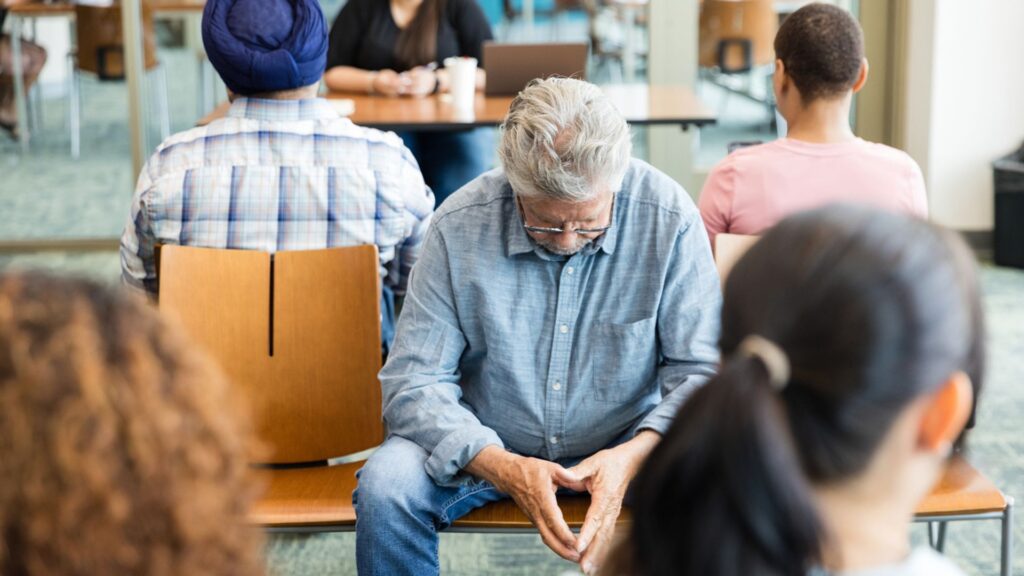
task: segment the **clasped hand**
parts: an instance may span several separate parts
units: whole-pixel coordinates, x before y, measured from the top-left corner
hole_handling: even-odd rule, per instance
[[[513,455],[495,446],[484,448],[468,469],[472,474],[486,478],[499,490],[509,495],[536,525],[545,544],[561,557],[579,564],[585,573],[592,574],[602,563],[611,546],[624,495],[628,485],[643,459],[657,441],[658,435],[652,432],[643,432],[631,441],[616,447],[599,452],[568,469],[550,461]],[[590,493],[591,503],[578,536],[573,533],[566,522],[557,503],[556,492],[561,488]]]
[[[398,73],[392,70],[382,70],[373,78],[373,91],[389,96],[398,96],[405,95],[419,97],[427,95],[433,92],[439,80],[437,73],[429,67],[420,66],[404,72]]]

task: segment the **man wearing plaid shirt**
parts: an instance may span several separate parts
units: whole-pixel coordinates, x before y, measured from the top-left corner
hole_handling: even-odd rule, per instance
[[[225,82],[232,102],[226,117],[173,136],[161,144],[141,171],[121,243],[122,276],[127,285],[153,294],[157,292],[154,246],[164,244],[267,251],[303,250],[374,243],[378,246],[384,290],[382,297],[384,346],[393,336],[392,294],[403,294],[409,271],[417,257],[435,202],[412,155],[396,135],[358,127],[340,116],[327,101],[316,96],[326,60],[327,28],[317,0],[209,0],[206,5],[203,21],[203,38],[208,57]]]

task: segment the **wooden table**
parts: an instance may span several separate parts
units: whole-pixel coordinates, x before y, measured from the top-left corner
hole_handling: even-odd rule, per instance
[[[512,96],[486,96],[478,93],[472,118],[458,114],[445,95],[431,96],[417,99],[340,93],[329,93],[326,98],[351,99],[354,103],[355,111],[349,118],[358,125],[389,130],[441,131],[501,125],[512,101]],[[601,87],[630,124],[639,125],[678,125],[685,129],[691,126],[701,126],[716,123],[716,113],[698,99],[690,88],[679,86],[610,85]],[[229,105],[225,102],[199,121],[197,125],[204,125],[225,115]]]
[[[22,27],[25,20],[52,17],[62,17],[73,18],[75,13],[74,3],[65,1],[51,3],[35,2],[15,5],[8,8],[8,17],[11,22],[12,72],[14,79],[14,87],[16,104],[19,142],[23,152],[28,152],[28,139],[27,98],[23,81],[23,71],[20,42],[22,35]],[[202,12],[205,6],[205,0],[148,0],[148,6],[157,14],[197,14]],[[72,29],[68,35],[73,38],[74,34]]]

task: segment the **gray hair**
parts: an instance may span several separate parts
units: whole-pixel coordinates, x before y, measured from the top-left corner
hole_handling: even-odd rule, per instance
[[[583,81],[567,78],[550,78],[533,81],[514,99],[501,129],[501,140],[498,152],[506,175],[516,194],[526,197],[543,196],[551,199],[578,202],[589,200],[605,187],[615,193],[620,187],[631,157],[631,139],[628,124],[598,87]]]

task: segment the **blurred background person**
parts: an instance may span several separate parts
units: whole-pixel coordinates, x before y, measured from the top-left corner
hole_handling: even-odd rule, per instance
[[[396,96],[419,97],[448,90],[448,79],[442,65],[446,58],[461,56],[474,58],[481,64],[483,43],[494,38],[489,22],[476,0],[349,0],[337,17],[330,32],[330,47],[324,81],[330,90]],[[427,184],[434,192],[437,206],[453,192],[492,166],[495,146],[492,129],[471,129],[459,131],[405,132],[400,134],[417,159]],[[480,67],[477,72],[477,88],[483,89],[486,74]]]
[[[629,489],[635,498],[630,536],[607,573],[652,576],[687,574],[798,576],[825,574],[836,576],[951,576],[963,573],[931,548],[911,550],[909,531],[916,507],[936,483],[969,416],[981,381],[984,330],[972,256],[960,237],[914,218],[855,206],[834,206],[786,219],[766,235],[738,262],[725,283],[721,336],[722,364],[719,375],[692,395]]]
[[[261,533],[245,523],[253,492],[247,462],[250,423],[224,378],[209,360],[143,301],[84,280],[62,280],[37,274],[0,276],[0,573],[15,575],[250,575],[262,573]]]
[[[16,138],[17,124],[17,114],[14,90],[13,63],[13,53],[10,35],[0,35],[0,127],[10,135]],[[21,40],[21,53],[24,88],[26,95],[36,81],[46,61],[47,53],[40,45],[27,41]],[[2,30],[7,13],[9,7],[31,1],[32,0],[0,0],[0,30]]]

